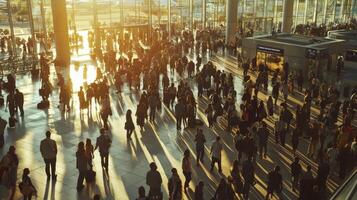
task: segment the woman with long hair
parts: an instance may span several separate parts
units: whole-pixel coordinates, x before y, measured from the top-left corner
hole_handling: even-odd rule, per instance
[[[84,142],[79,142],[78,147],[78,149],[76,153],[76,166],[79,172],[79,174],[77,182],[77,189],[78,191],[82,190],[84,186],[83,183],[83,182],[88,170],[87,169],[87,159],[86,155]]]
[[[33,195],[37,196],[37,191],[33,184],[32,183],[30,176],[29,178],[30,170],[27,168],[26,167],[23,171],[22,177],[22,181],[19,185],[20,190],[23,195],[24,199],[25,200],[31,200],[31,199]]]
[[[132,112],[129,108],[129,110],[127,110],[126,115],[126,120],[124,129],[125,128],[127,132],[127,139],[131,139],[131,135],[135,128],[134,125],[131,114],[132,114]]]
[[[93,165],[92,161],[94,157],[94,148],[92,144],[91,139],[87,138],[86,140],[85,147],[85,152],[87,160],[87,162],[89,166],[90,169],[92,169]]]

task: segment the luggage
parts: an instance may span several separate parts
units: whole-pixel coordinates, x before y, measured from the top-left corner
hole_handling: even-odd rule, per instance
[[[0,107],[4,106],[4,99],[1,95],[0,98]]]
[[[37,108],[40,109],[48,109],[49,107],[49,101],[41,101],[41,102],[37,104]]]
[[[89,182],[94,182],[95,181],[96,173],[96,172],[92,170],[88,170],[85,179],[86,177],[86,182],[91,183]]]
[[[17,120],[13,117],[9,117],[9,127],[11,128],[16,126],[16,124]]]

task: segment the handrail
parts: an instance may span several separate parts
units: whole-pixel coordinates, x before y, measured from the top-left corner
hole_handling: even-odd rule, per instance
[[[346,197],[343,198],[347,200],[350,199],[352,199],[352,195],[356,192],[357,188],[357,181],[353,182],[351,182],[356,175],[357,177],[357,169],[354,170],[354,171],[345,181],[335,192],[331,197],[330,200],[336,200],[339,195],[344,189],[348,184],[353,184],[352,187],[351,191],[349,191]]]

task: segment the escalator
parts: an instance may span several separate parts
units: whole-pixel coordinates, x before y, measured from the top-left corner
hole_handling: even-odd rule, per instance
[[[355,170],[352,174],[336,191],[332,196],[330,199],[331,200],[353,200],[357,199],[357,169],[355,169]]]

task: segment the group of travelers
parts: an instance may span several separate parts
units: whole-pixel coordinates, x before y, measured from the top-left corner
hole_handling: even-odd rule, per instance
[[[208,121],[207,128],[212,130],[223,127],[232,138],[236,155],[228,175],[223,173],[222,166],[222,155],[226,145],[222,141],[222,135],[217,135],[215,141],[209,144],[210,173],[214,173],[216,165],[221,178],[213,196],[217,200],[233,200],[238,196],[245,199],[250,198],[250,192],[257,182],[256,177],[257,161],[269,159],[269,149],[274,147],[287,151],[294,161],[290,163],[291,177],[282,176],[281,166],[275,164],[274,169],[269,172],[266,178],[266,199],[270,199],[273,194],[280,196],[285,186],[283,181],[291,178],[291,189],[298,192],[300,200],[311,199],[311,195],[322,200],[326,194],[326,183],[335,172],[343,180],[356,164],[357,152],[356,132],[353,124],[356,108],[357,88],[348,88],[344,91],[334,85],[321,81],[312,71],[306,79],[302,72],[289,69],[289,64],[285,63],[283,68],[272,72],[264,65],[257,65],[255,61],[249,62],[245,59],[239,63],[243,72],[243,91],[237,91],[235,74],[229,73],[210,61],[202,62],[202,58],[208,51],[215,55],[220,47],[224,51],[218,36],[206,37],[203,30],[198,36],[191,31],[175,31],[171,41],[167,40],[167,34],[158,33],[148,51],[140,51],[141,45],[130,41],[126,46],[128,58],[121,56],[117,59],[113,46],[115,42],[109,41],[102,45],[94,44],[95,32],[91,34],[92,52],[96,54],[98,45],[103,53],[103,68],[97,67],[97,81],[82,87],[78,90],[79,110],[87,109],[89,115],[92,106],[100,106],[100,116],[103,122],[95,146],[89,138],[84,142],[79,142],[76,154],[76,166],[79,172],[77,190],[82,191],[84,179],[89,184],[94,180],[96,174],[93,167],[94,150],[99,149],[103,171],[108,175],[109,151],[112,142],[108,133],[111,129],[108,119],[112,114],[110,92],[110,80],[114,80],[115,89],[119,94],[126,85],[130,92],[140,92],[140,98],[135,111],[130,109],[126,110],[124,130],[129,141],[139,125],[141,132],[148,131],[146,124],[157,124],[157,115],[164,108],[173,113],[178,134],[188,131],[196,130],[195,140],[195,156],[189,149],[184,150],[181,169],[172,168],[168,183],[168,198],[172,200],[183,200],[183,192],[188,193],[194,170],[192,159],[196,156],[197,171],[204,163],[206,140],[206,134],[203,128]],[[165,198],[161,188],[164,183],[156,163],[152,162],[146,175],[146,183],[150,191],[146,194],[144,185],[138,188],[138,200],[157,200]],[[57,149],[56,142],[50,138],[51,132],[46,132],[46,138],[41,143],[41,152],[46,165],[46,172],[48,179],[56,180],[56,159]],[[8,185],[14,188],[16,184],[16,172],[19,161],[15,152],[15,146],[11,147],[0,163],[0,172],[9,174]],[[71,101],[73,91],[71,80],[58,74],[59,99],[61,112],[67,112],[73,109]],[[10,116],[15,116],[17,107],[23,115],[23,97],[20,107],[16,101],[16,95],[20,93],[16,88],[13,78],[9,76],[7,86]],[[25,198],[29,199],[37,193],[31,181],[29,168],[24,168],[20,190]],[[210,198],[205,191],[205,183],[198,179],[193,198],[199,200]],[[312,166],[308,165],[305,171],[301,166],[301,162],[306,162],[306,158],[301,157],[306,153],[311,161],[317,162],[317,176],[312,175]],[[207,106],[203,109],[207,119],[198,119],[199,100],[208,100]],[[49,73],[47,68],[42,79],[43,87],[47,87]],[[302,105],[297,105],[290,100],[302,96]],[[299,144],[303,141],[308,141],[308,150]],[[276,144],[268,143],[271,136]],[[47,93],[42,98],[49,102]],[[137,58],[133,58],[132,52],[137,52]],[[184,182],[180,178],[181,171],[184,176]],[[315,107],[319,110],[319,114],[314,113]],[[113,38],[101,36],[104,40]],[[262,93],[267,99],[261,99]],[[293,147],[290,151],[288,143]],[[197,54],[192,58],[193,51]],[[194,92],[197,85],[197,95]]]

